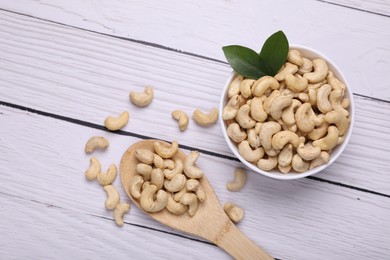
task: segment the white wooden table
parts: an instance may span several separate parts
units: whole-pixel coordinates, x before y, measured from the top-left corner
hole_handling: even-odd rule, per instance
[[[174,1],[0,0],[0,256],[4,259],[230,259],[226,253],[210,243],[166,227],[150,218],[133,205],[122,228],[115,226],[112,212],[104,208],[105,193],[97,183],[85,180],[84,173],[89,164],[89,156],[84,153],[85,142],[93,135],[104,135],[110,142],[109,150],[95,154],[106,170],[111,163],[119,164],[122,154],[132,143],[149,138],[178,141],[186,151],[197,149],[202,153],[198,163],[204,170],[222,203],[232,201],[245,208],[245,219],[237,225],[243,232],[277,259],[390,259],[390,2],[386,0],[366,1],[361,0],[241,1]],[[181,133],[170,113],[176,108],[191,114],[196,107],[206,111],[218,105],[222,88],[231,70],[225,61],[221,46],[238,43],[258,50],[267,36],[280,29],[285,32],[291,43],[309,46],[326,54],[342,69],[353,89],[356,108],[356,120],[352,138],[343,155],[327,170],[311,177],[292,181],[279,181],[250,172],[248,183],[241,192],[228,192],[224,186],[232,179],[234,168],[241,166],[225,144],[219,124],[205,130],[191,121],[187,131]],[[141,109],[128,102],[129,91],[141,91],[146,84],[155,88],[155,99],[149,107]],[[130,112],[130,123],[120,132],[112,133],[105,130],[103,122],[106,117],[125,110]],[[119,190],[123,201],[129,201],[117,177],[114,184]]]

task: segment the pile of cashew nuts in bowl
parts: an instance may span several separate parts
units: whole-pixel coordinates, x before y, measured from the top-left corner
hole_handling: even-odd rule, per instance
[[[289,51],[286,62],[275,76],[264,76],[256,80],[245,78],[233,71],[224,88],[220,104],[220,120],[223,134],[228,145],[236,157],[249,168],[258,173],[277,179],[293,179],[305,177],[322,171],[336,160],[347,145],[352,132],[354,115],[354,106],[352,92],[343,75],[331,61],[323,55],[306,47],[292,46]]]

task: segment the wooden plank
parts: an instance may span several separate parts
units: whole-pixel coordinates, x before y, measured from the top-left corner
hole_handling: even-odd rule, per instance
[[[390,94],[386,86],[390,86],[390,78],[383,76],[390,70],[388,41],[390,43],[390,21],[388,17],[331,4],[324,1],[304,0],[299,3],[279,0],[269,3],[246,1],[213,1],[213,3],[186,1],[177,1],[168,3],[149,1],[130,3],[120,1],[95,4],[88,1],[52,1],[48,2],[36,1],[8,1],[1,2],[0,8],[22,13],[68,25],[111,35],[149,42],[153,45],[156,44],[225,61],[221,47],[225,45],[234,44],[244,45],[257,50],[267,37],[274,32],[281,29],[286,33],[291,43],[309,46],[326,54],[343,70],[355,92],[365,95],[390,100]],[[359,5],[371,11],[371,6],[388,14],[390,9],[388,2],[372,1],[368,4],[364,1],[338,0],[343,5]]]
[[[225,184],[232,179],[233,169],[241,164],[233,161],[202,154],[197,164],[205,171],[221,202],[233,201],[245,209],[245,218],[238,226],[246,235],[262,246],[274,256],[283,259],[310,259],[320,255],[325,259],[366,257],[372,259],[381,259],[385,256],[390,256],[389,242],[390,224],[388,220],[390,216],[389,198],[308,179],[282,182],[254,174],[249,174],[247,185],[241,192],[234,193],[226,191]],[[0,189],[2,193],[61,208],[58,218],[53,218],[52,223],[45,231],[49,233],[49,237],[57,237],[56,221],[67,223],[80,218],[82,223],[92,221],[87,227],[82,226],[79,232],[89,235],[88,230],[96,230],[93,237],[98,238],[105,235],[96,229],[113,229],[114,225],[111,221],[94,221],[91,215],[112,219],[112,213],[105,210],[103,206],[105,194],[96,182],[91,183],[84,179],[84,171],[88,166],[88,156],[84,154],[83,148],[86,140],[93,135],[104,135],[110,140],[110,146],[108,151],[94,154],[101,160],[103,169],[107,168],[110,163],[119,163],[121,156],[128,146],[139,139],[114,134],[8,107],[0,106],[0,117],[3,126],[0,130],[1,141],[0,152],[2,159],[0,166]],[[126,221],[170,232],[175,232],[155,222],[133,207],[130,215],[126,217]],[[194,252],[198,258],[209,254],[218,254],[216,248],[201,245],[202,250]],[[114,184],[118,189],[123,200],[127,200],[118,177]],[[18,225],[19,219],[8,217],[14,225]],[[117,229],[109,233],[115,242]],[[68,241],[70,245],[76,246],[77,241]],[[67,246],[58,250],[64,254]],[[75,229],[80,226],[76,224],[69,224]],[[56,212],[48,216],[57,216]],[[35,232],[36,228],[30,227]]]
[[[229,259],[225,253],[215,246],[183,238],[173,235],[132,225],[127,223],[121,228],[116,227],[112,220],[92,215],[87,212],[73,211],[68,209],[41,203],[0,193],[1,216],[0,229],[1,233],[0,240],[0,249],[4,257],[8,259],[92,259],[166,259],[195,257],[202,258],[212,257],[216,259]],[[193,255],[189,254],[189,248],[198,248]],[[132,217],[128,216],[130,222]]]
[[[218,125],[207,129],[199,127],[191,120],[187,131],[181,134],[176,123],[171,117],[171,112],[179,108],[190,114],[198,107],[205,111],[218,106],[221,90],[230,70],[226,65],[151,47],[53,25],[12,14],[2,13],[0,45],[3,51],[0,63],[2,78],[0,83],[1,101],[18,104],[50,113],[100,125],[109,114],[118,114],[125,109],[130,111],[130,123],[123,129],[128,132],[170,140],[177,139],[181,144],[194,147],[222,155],[233,156],[226,145]],[[389,108],[389,103],[373,101],[355,95],[356,107],[356,126],[351,142],[345,153],[336,164],[318,177],[390,195],[389,176],[386,171],[389,167],[388,157],[389,149],[381,143],[390,143],[388,134],[390,115],[386,112]],[[155,89],[155,100],[147,109],[139,109],[128,102],[128,91],[141,91],[145,84],[151,84]],[[350,169],[358,163],[360,167],[353,167],[353,174]],[[208,141],[204,142],[206,132]]]
[[[352,8],[363,11],[370,12],[381,15],[389,17],[390,15],[390,2],[385,0],[373,0],[369,1],[355,0],[320,0],[320,1],[328,3],[332,3],[338,5]]]

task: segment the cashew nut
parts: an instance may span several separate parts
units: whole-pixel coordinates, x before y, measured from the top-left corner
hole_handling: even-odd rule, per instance
[[[260,141],[262,145],[266,151],[271,149],[272,147],[271,140],[272,142],[272,137],[273,135],[281,130],[281,126],[279,123],[275,122],[265,122],[261,127],[259,135]]]
[[[329,100],[329,94],[330,94],[332,89],[331,85],[327,84],[324,84],[324,85],[320,87],[317,93],[317,107],[322,113],[326,113],[332,110],[333,110],[333,108]]]
[[[184,174],[175,174],[171,180],[165,180],[164,182],[164,186],[167,191],[173,192],[177,192],[181,190],[185,187],[187,179],[186,178]]]
[[[244,213],[243,209],[234,204],[230,202],[227,202],[224,206],[224,210],[228,216],[233,222],[237,223],[242,220],[243,216],[244,218]]]
[[[140,198],[141,194],[141,189],[142,185],[144,182],[143,177],[140,175],[135,175],[131,178],[130,183],[129,190],[132,197],[137,199]]]
[[[171,159],[164,159],[163,169],[168,169],[172,170],[175,166],[175,164],[173,160]]]
[[[107,185],[103,187],[103,188],[107,194],[107,198],[105,202],[105,207],[110,210],[115,209],[117,205],[118,205],[120,200],[120,196],[118,192],[114,186],[112,185]]]
[[[184,187],[183,189],[178,192],[174,193],[173,198],[176,202],[180,202],[181,198],[184,194],[188,192],[186,188]]]
[[[319,156],[310,162],[309,170],[310,169],[311,169],[318,166],[325,164],[329,162],[330,157],[328,152],[322,151]]]
[[[272,147],[275,149],[282,149],[287,143],[291,143],[294,147],[298,147],[299,143],[300,143],[299,138],[297,134],[293,132],[288,130],[283,130],[285,131],[281,131],[273,135],[272,140]]]
[[[238,143],[246,139],[247,138],[247,134],[246,132],[241,130],[240,125],[237,123],[233,123],[228,126],[227,131],[228,136],[235,142]]]
[[[341,102],[341,106],[345,109],[349,107],[350,103],[350,102],[349,98],[343,98]]]
[[[185,205],[181,203],[176,202],[172,197],[172,195],[168,196],[168,202],[166,206],[166,209],[170,212],[174,214],[179,215],[184,214],[187,210],[189,208]]]
[[[343,110],[333,110],[335,111],[328,112],[325,116],[325,121],[330,124],[335,124],[337,127],[339,131],[339,135],[343,135],[347,132],[350,122],[350,118],[347,117],[342,111]]]
[[[293,169],[298,172],[303,172],[307,170],[308,170],[309,166],[309,162],[304,161],[298,154],[295,154],[292,159],[292,163],[291,164]]]
[[[198,180],[194,179],[190,179],[186,181],[185,187],[187,191],[196,191],[196,190],[199,186],[200,184]]]
[[[222,115],[223,119],[226,120],[234,119],[236,115],[239,108],[240,107],[244,104],[246,100],[240,95],[236,95],[232,96],[225,107],[224,107]]]
[[[281,95],[280,91],[278,90],[274,90],[265,100],[263,103],[263,107],[264,111],[268,114],[270,111],[270,107],[273,102],[276,98],[277,97]]]
[[[237,122],[241,127],[245,129],[249,129],[255,126],[256,122],[255,120],[251,118],[249,114],[250,112],[250,106],[247,104],[245,104],[238,109],[238,110],[235,118]]]
[[[175,175],[180,174],[183,172],[183,165],[182,160],[178,159],[176,159],[175,162],[175,167],[172,169],[164,169],[164,171],[163,172],[166,179],[171,180]]]
[[[177,141],[173,141],[170,145],[165,143],[163,143],[156,141],[158,142],[154,142],[154,149],[157,154],[161,157],[165,159],[167,159],[171,158],[175,155],[178,150],[178,143]]]
[[[321,148],[321,150],[330,150],[334,148],[337,144],[339,133],[338,127],[331,125],[328,127],[327,135],[324,137],[313,142],[313,146],[315,146]]]
[[[140,107],[144,107],[148,105],[152,102],[153,98],[153,88],[151,87],[145,87],[144,90],[144,92],[130,92],[129,96],[132,103]]]
[[[258,168],[259,168],[265,171],[269,171],[273,169],[277,166],[278,163],[277,156],[270,156],[266,159],[260,159],[257,163]]]
[[[303,74],[311,72],[313,68],[313,64],[312,61],[304,57],[303,60],[303,65],[299,67],[298,73],[301,75],[303,75]]]
[[[331,92],[329,96],[329,100],[334,110],[339,111],[337,110],[341,111],[347,118],[349,116],[349,112],[342,106],[343,96],[344,98],[344,93],[342,90],[338,89],[336,89]]]
[[[97,149],[103,149],[107,148],[108,145],[109,147],[109,143],[107,139],[101,136],[93,136],[95,137],[91,137],[87,142],[85,146],[85,151],[87,154],[91,153]]]
[[[196,188],[195,193],[199,201],[202,202],[206,199],[206,194],[202,187],[202,186],[199,185],[197,189]]]
[[[199,206],[198,199],[196,195],[192,193],[185,193],[181,198],[181,200],[180,200],[183,205],[187,205],[188,207],[188,212],[190,216],[194,216],[195,215],[197,211]]]
[[[329,124],[327,122],[323,122],[319,127],[312,130],[308,135],[308,137],[312,140],[317,140],[324,136],[327,132]]]
[[[198,151],[191,151],[190,153],[185,160],[183,169],[185,174],[188,178],[195,179],[201,178],[204,174],[202,170],[196,166],[194,165],[199,156],[200,155]]]
[[[306,73],[302,76],[306,78],[307,78],[310,83],[316,83],[320,82],[325,79],[328,74],[328,66],[325,60],[321,59],[316,59],[312,61],[314,69],[314,71],[312,72]]]
[[[293,49],[291,50],[289,50],[287,57],[287,61],[300,67],[300,65],[301,67],[304,63],[303,57],[300,51]]]
[[[151,172],[151,176],[150,183],[156,186],[159,191],[163,186],[164,184],[164,174],[162,170],[163,169],[157,168],[153,168]]]
[[[172,112],[172,117],[179,122],[179,127],[180,131],[185,131],[187,128],[189,121],[189,119],[187,115],[184,111],[180,110],[176,110]]]
[[[322,150],[318,147],[314,147],[310,142],[305,145],[306,144],[301,143],[297,149],[297,153],[299,154],[301,158],[305,160],[310,161],[316,158],[320,155],[321,151]]]
[[[123,217],[123,215],[129,212],[130,210],[130,204],[121,202],[115,209],[114,212],[114,218],[116,225],[120,226],[121,228],[124,224]]]
[[[274,77],[277,81],[281,81],[285,80],[286,75],[291,74],[295,74],[298,70],[298,66],[289,62],[286,62],[285,64]]]
[[[292,104],[292,96],[286,96],[282,95],[275,98],[270,107],[269,114],[276,120],[280,119],[282,116],[283,109],[284,109]]]
[[[293,75],[294,74],[289,74],[285,76],[285,81],[287,88],[295,92],[303,92],[308,86],[308,80],[304,77],[299,78]]]
[[[278,89],[279,87],[279,83],[274,77],[268,76],[264,76],[260,78],[253,84],[252,89],[253,93],[253,95],[259,97],[261,96],[270,88],[274,90]]]
[[[154,154],[153,157],[153,163],[156,168],[162,168],[160,169],[164,168],[164,159],[160,156],[158,154]]]
[[[134,153],[136,158],[141,162],[149,165],[153,163],[154,159],[154,153],[151,151],[147,149],[136,149],[135,153]]]
[[[234,96],[234,95],[238,95],[240,90],[239,89],[241,83],[243,79],[243,76],[236,74],[234,78],[230,84],[228,90],[228,98],[230,98]]]
[[[262,147],[260,147],[254,150],[251,148],[248,141],[244,140],[238,146],[239,154],[246,160],[250,162],[256,162],[264,156],[264,148]]]
[[[260,147],[260,139],[258,134],[256,134],[256,130],[253,128],[247,130],[248,140],[250,146],[256,149],[256,148]]]
[[[234,180],[231,182],[226,184],[226,188],[230,191],[236,192],[243,188],[245,184],[247,179],[247,175],[245,170],[241,168],[236,168],[234,174]]]
[[[147,164],[142,163],[138,163],[136,166],[136,172],[143,176],[143,178],[146,182],[147,181],[151,179],[151,173],[153,169],[153,167]]]
[[[312,88],[308,88],[308,92],[309,102],[312,107],[316,106],[317,102],[317,92],[316,90]]]
[[[297,108],[302,104],[299,100],[295,99],[292,99],[292,102],[290,106],[286,108],[282,111],[282,119],[286,125],[291,126],[295,124],[295,118],[294,113]]]
[[[169,194],[163,190],[158,190],[158,193],[157,190],[157,186],[156,186],[152,184],[144,188],[141,194],[140,201],[140,205],[142,209],[148,212],[157,212],[165,208],[168,202]],[[156,198],[156,200],[154,200],[154,195]]]
[[[108,169],[107,172],[108,173],[103,173],[99,172],[97,176],[97,181],[98,179],[99,184],[103,186],[111,184],[115,179],[117,175],[117,168],[115,164],[111,164]]]
[[[86,170],[85,175],[87,180],[91,181],[95,179],[100,172],[101,170],[101,166],[99,160],[95,157],[91,157],[90,160],[90,165],[88,169]]]
[[[262,98],[258,97],[254,97],[251,102],[250,109],[250,114],[252,118],[259,122],[264,122],[268,115],[267,114],[264,110],[263,105]]]
[[[280,167],[286,167],[290,165],[292,160],[293,154],[293,145],[291,144],[287,144],[289,145],[285,145],[281,152],[279,153],[278,158],[278,163]]]
[[[240,91],[241,95],[245,98],[249,98],[252,94],[252,92],[251,88],[255,80],[251,79],[245,79],[241,82],[240,87]]]
[[[337,90],[341,90],[343,93],[346,87],[345,84],[343,84],[340,80],[335,77],[333,72],[329,71],[327,78],[327,82],[332,86],[332,89]]]
[[[297,110],[295,114],[295,119],[297,127],[303,132],[305,133],[309,133],[310,132],[314,129],[315,125],[320,125],[323,121],[323,119],[317,118],[310,104],[311,103],[303,103]]]
[[[202,112],[198,109],[195,110],[192,116],[194,120],[198,125],[203,126],[205,127],[210,126],[216,123],[218,118],[218,110],[217,108],[213,108],[208,114],[206,114]]]
[[[283,166],[282,167],[279,163],[278,165],[278,168],[282,173],[287,174],[289,171],[290,173],[290,171],[292,167],[291,165]]]
[[[105,119],[104,123],[106,128],[112,131],[115,131],[120,129],[126,125],[129,119],[129,113],[126,111],[124,111],[117,117],[110,116]]]

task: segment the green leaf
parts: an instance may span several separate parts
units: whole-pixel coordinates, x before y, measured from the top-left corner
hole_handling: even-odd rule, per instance
[[[241,46],[237,45],[229,45],[231,46],[226,46],[222,48],[225,56],[227,60],[233,69],[238,73],[246,78],[257,79],[267,74],[261,70],[262,64],[261,66],[260,56],[253,50],[246,47]]]
[[[265,42],[261,50],[260,55],[260,64],[261,64],[259,68],[270,76],[274,76],[286,61],[289,49],[289,44],[286,35],[282,31],[278,31],[269,37]]]

